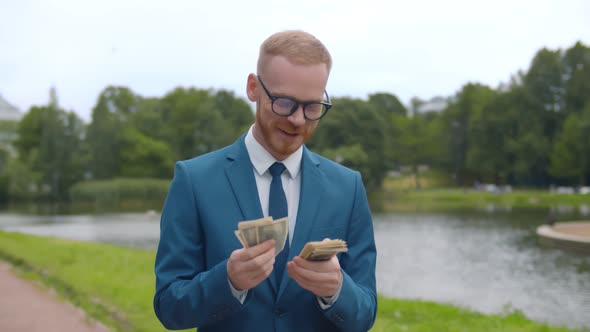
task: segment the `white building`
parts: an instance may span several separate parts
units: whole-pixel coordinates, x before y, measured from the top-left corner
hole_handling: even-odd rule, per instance
[[[11,104],[7,101],[0,94],[0,121],[13,121],[18,122],[23,117],[23,113],[16,107]]]
[[[24,115],[19,109],[11,104],[7,101],[0,95],[0,148],[8,151],[12,154],[15,154],[12,144],[17,138],[17,127],[18,123]]]

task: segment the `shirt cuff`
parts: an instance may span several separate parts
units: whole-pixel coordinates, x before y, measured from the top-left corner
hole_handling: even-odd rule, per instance
[[[242,304],[243,304],[246,298],[248,291],[249,290],[246,290],[240,291],[234,288],[234,287],[228,279],[228,284],[229,284],[232,295]]]
[[[326,310],[328,309],[335,303],[339,296],[341,292],[342,289],[343,279],[337,291],[333,296],[329,297],[322,297],[318,296],[316,297],[319,305],[321,309]]]

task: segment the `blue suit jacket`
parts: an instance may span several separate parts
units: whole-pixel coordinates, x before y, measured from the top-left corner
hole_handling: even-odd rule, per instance
[[[198,327],[199,332],[218,331],[367,331],[375,320],[377,306],[375,273],[376,255],[372,220],[360,174],[304,149],[302,158],[301,193],[296,226],[289,254],[289,260],[300,252],[306,242],[332,238],[345,239],[350,250],[338,256],[344,277],[339,299],[327,310],[321,309],[314,294],[302,288],[285,273],[279,287],[275,281],[274,272],[255,288],[250,289],[243,305],[232,295],[228,281],[226,265],[231,252],[242,247],[234,234],[238,222],[263,217],[251,162],[242,137],[227,147],[190,160],[177,162],[175,172],[162,214],[160,240],[155,264],[156,286],[154,305],[156,315],[167,329],[182,329]]]

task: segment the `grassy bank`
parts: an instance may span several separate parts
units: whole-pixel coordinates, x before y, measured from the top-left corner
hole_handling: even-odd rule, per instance
[[[533,189],[515,188],[510,192],[495,193],[475,190],[471,188],[461,188],[453,187],[453,183],[446,174],[434,171],[428,171],[420,175],[420,189],[416,189],[416,178],[410,175],[402,176],[394,178],[390,177],[384,180],[382,186],[382,192],[373,193],[373,201],[382,211],[389,212],[434,211],[446,211],[460,209],[480,209],[492,206],[502,209],[530,209],[571,208],[576,209],[583,208],[590,209],[590,194],[583,195],[577,194],[558,194],[547,189]]]
[[[582,207],[590,208],[590,194],[582,195],[576,194],[568,195],[552,193],[547,190],[516,190],[504,193],[494,193],[471,190],[455,189],[412,189],[400,190],[383,191],[379,196],[380,203],[383,211],[389,212],[424,211],[443,211],[457,209],[479,209],[491,206],[516,209],[531,208],[543,209],[558,208],[567,208],[578,209]]]
[[[105,210],[110,211],[120,211],[125,209],[139,211],[146,208],[153,209],[155,208],[160,209],[166,196],[170,183],[170,179],[139,178],[138,179],[124,178],[118,178],[107,180],[83,181],[76,184],[70,189],[70,197],[73,204],[82,207],[90,208],[90,211],[96,210],[101,211]]]
[[[26,277],[43,282],[46,286],[54,288],[63,296],[86,311],[91,316],[118,331],[164,331],[153,313],[152,300],[154,286],[153,263],[155,255],[154,251],[146,251],[103,244],[89,243],[3,232],[0,231],[0,258],[11,263]],[[378,317],[373,331],[574,331],[569,329],[551,327],[528,320],[522,315],[514,312],[501,315],[484,315],[456,308],[452,306],[419,301],[387,299],[380,297]]]

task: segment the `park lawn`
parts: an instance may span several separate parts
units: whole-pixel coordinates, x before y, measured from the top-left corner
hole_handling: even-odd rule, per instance
[[[550,326],[529,320],[520,312],[516,310],[507,310],[502,314],[487,315],[460,308],[450,305],[424,301],[411,300],[387,299],[379,296],[377,319],[372,331],[411,331],[418,332],[435,331],[439,332],[444,331],[494,331],[509,332],[536,331],[540,332],[575,331],[567,328]]]
[[[69,301],[82,308],[91,316],[117,331],[132,331],[145,332],[165,330],[158,321],[153,312],[152,299],[155,282],[153,270],[155,252],[112,245],[35,236],[0,231],[0,258],[14,265],[19,273],[28,278],[42,282],[45,286],[53,288]],[[373,331],[501,331],[505,332],[520,331],[574,331],[570,329],[553,327],[531,321],[518,312],[513,312],[502,315],[483,315],[449,305],[418,301],[390,299],[379,297],[379,306],[377,318]]]

